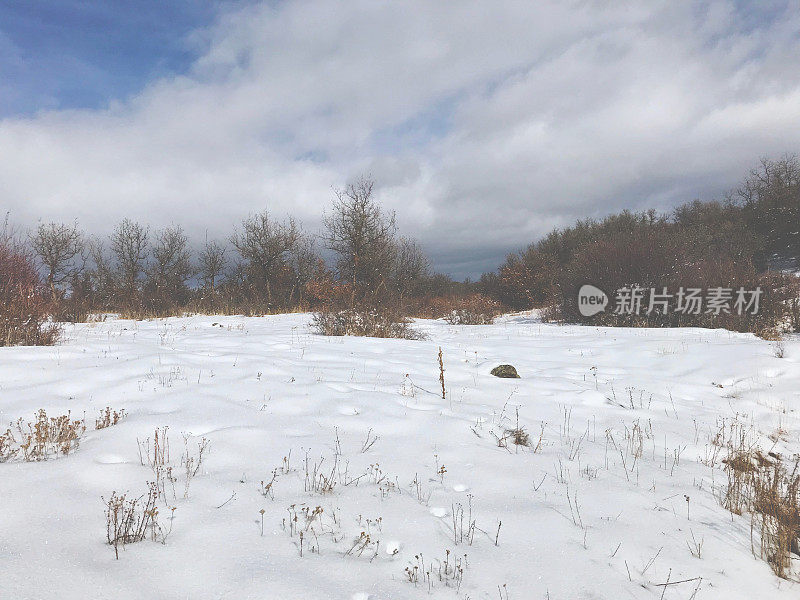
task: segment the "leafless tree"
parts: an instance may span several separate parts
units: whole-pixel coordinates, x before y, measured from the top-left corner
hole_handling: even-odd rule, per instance
[[[305,235],[301,235],[289,255],[288,263],[292,277],[292,282],[288,300],[290,306],[294,304],[297,297],[301,295],[303,289],[315,276],[318,272],[321,259],[316,249],[315,240],[311,236]]]
[[[89,254],[91,258],[92,266],[88,273],[92,288],[97,295],[97,299],[101,302],[103,308],[109,308],[113,302],[116,294],[117,285],[116,274],[106,249],[102,240],[97,238],[93,238],[89,240],[87,245]]]
[[[395,290],[401,302],[417,291],[422,284],[430,275],[430,261],[416,241],[410,238],[402,237],[397,243],[395,249],[393,280]]]
[[[63,292],[62,286],[76,277],[84,270],[86,259],[84,238],[76,223],[70,226],[62,223],[41,223],[34,232],[29,235],[29,241],[44,271],[47,285],[51,293],[53,301],[57,301]]]
[[[290,254],[297,244],[302,234],[300,228],[291,217],[282,223],[272,220],[267,210],[243,220],[240,231],[235,232],[231,238],[231,242],[245,262],[248,281],[256,293],[265,295],[268,303],[272,303],[273,284],[277,282],[283,274]]]
[[[7,211],[5,215],[4,215],[2,228],[0,228],[0,245],[6,246],[11,238],[13,237],[13,232],[12,227],[10,221],[10,211]]]
[[[335,190],[336,197],[332,209],[324,218],[326,233],[325,240],[327,247],[338,255],[336,266],[340,279],[353,283],[360,293],[369,292],[374,296],[385,289],[391,274],[395,249],[395,217],[393,213],[385,213],[373,198],[374,183],[371,179],[362,177],[342,190]]]
[[[23,248],[24,242],[20,229],[11,222],[11,212],[7,211],[3,218],[2,225],[0,228],[0,246],[13,249],[18,252],[27,250]]]
[[[764,246],[762,262],[766,262],[773,257],[781,259],[793,259],[800,264],[800,161],[796,156],[788,155],[778,160],[762,159],[758,168],[751,171],[733,198],[744,207],[748,225],[763,241]]]
[[[206,241],[200,252],[198,259],[198,273],[203,286],[213,299],[216,287],[228,263],[225,257],[226,248],[216,241]]]
[[[188,294],[187,281],[193,276],[193,269],[191,263],[191,257],[186,236],[180,226],[173,226],[158,231],[154,236],[151,252],[152,260],[147,272],[147,297],[158,309],[162,310],[170,306],[181,305],[187,298]]]
[[[119,291],[123,293],[125,302],[131,302],[139,297],[139,285],[146,268],[148,253],[148,242],[149,232],[148,228],[126,218],[117,227],[110,237],[110,249],[116,263],[116,269]]]

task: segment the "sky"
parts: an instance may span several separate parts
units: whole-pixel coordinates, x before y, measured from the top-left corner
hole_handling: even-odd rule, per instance
[[[316,234],[336,189],[362,174],[375,179],[377,201],[396,214],[400,233],[418,238],[438,270],[460,279],[494,269],[507,254],[578,218],[599,217],[626,208],[667,210],[687,200],[722,198],[763,158],[800,153],[800,14],[796,1],[536,1],[339,1],[63,0],[7,0],[0,4],[0,208],[17,226],[32,227],[39,221],[76,221],[91,234],[105,235],[125,216],[159,227],[180,223],[192,237],[226,238],[245,216],[265,209],[279,219],[291,214]]]

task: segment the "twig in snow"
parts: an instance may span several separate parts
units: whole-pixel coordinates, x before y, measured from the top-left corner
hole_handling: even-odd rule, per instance
[[[642,572],[643,576],[646,572],[652,565],[660,554],[660,553],[663,549],[663,545],[657,552],[649,561],[644,568]]]
[[[221,508],[236,497],[236,492],[234,491],[231,497],[223,503],[215,508],[217,508],[217,509]]]

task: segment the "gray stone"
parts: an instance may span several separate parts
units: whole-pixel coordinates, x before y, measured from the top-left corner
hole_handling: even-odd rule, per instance
[[[491,371],[491,375],[501,378],[520,378],[514,366],[506,364],[504,364],[496,367]]]

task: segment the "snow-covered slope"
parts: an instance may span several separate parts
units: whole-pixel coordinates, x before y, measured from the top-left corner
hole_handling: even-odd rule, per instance
[[[0,464],[0,598],[341,599],[484,598],[534,599],[623,598],[710,599],[797,598],[799,587],[775,577],[766,563],[752,556],[749,518],[732,515],[719,505],[716,489],[726,481],[712,439],[724,418],[752,425],[764,448],[787,455],[799,452],[800,342],[786,341],[784,358],[777,358],[772,344],[749,335],[694,329],[615,329],[546,325],[526,316],[506,317],[493,326],[455,327],[429,320],[417,323],[429,339],[416,341],[321,337],[308,331],[308,314],[261,318],[197,317],[146,322],[118,321],[67,326],[63,343],[53,348],[0,348],[0,424],[34,417],[35,410],[85,416],[90,425],[79,448],[69,455],[37,463],[13,461]],[[170,533],[164,542],[146,540],[120,548],[119,561],[106,542],[104,502],[113,491],[140,496],[155,474],[140,458],[139,445],[167,425],[176,483],[159,502],[159,521]],[[211,443],[184,499],[183,433],[191,452],[203,436]],[[529,433],[532,447],[500,446],[496,437],[517,424]],[[94,417],[106,406],[128,412],[119,425],[94,431]],[[515,365],[522,379],[497,379],[488,372],[501,362]],[[447,398],[441,398],[437,352],[442,347]],[[331,479],[330,490],[320,490],[320,475]],[[777,444],[768,438],[781,428]]]

